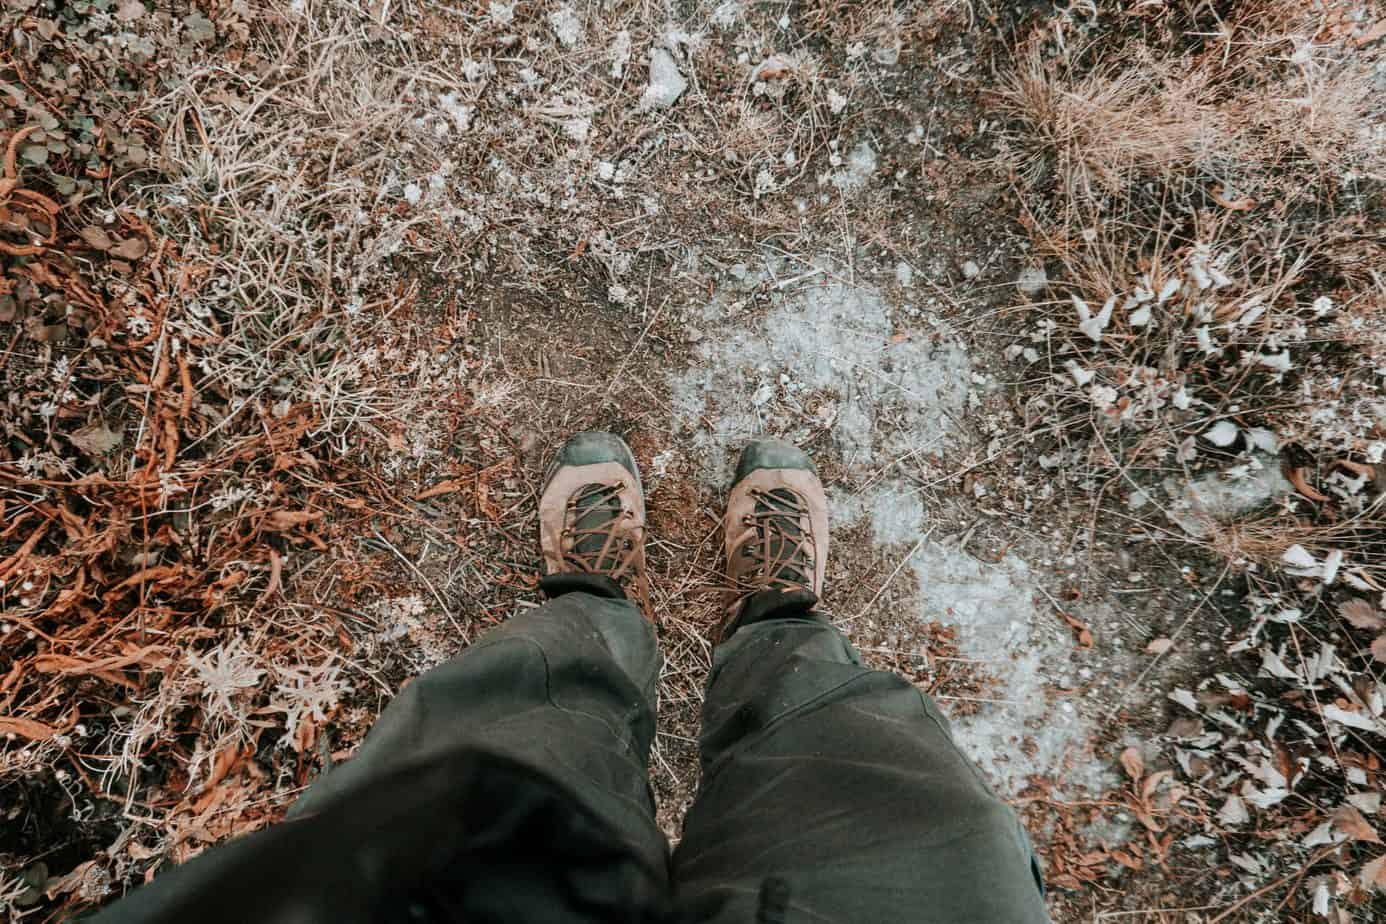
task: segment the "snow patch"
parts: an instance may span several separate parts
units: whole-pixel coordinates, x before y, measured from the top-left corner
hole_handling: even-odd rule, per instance
[[[846,160],[845,167],[833,175],[831,181],[833,186],[845,193],[852,193],[864,189],[876,172],[878,160],[875,150],[868,142],[863,141],[853,148]]]
[[[953,720],[955,738],[964,752],[977,761],[1003,795],[1012,796],[1025,788],[1033,774],[1054,777],[1059,768],[1065,768],[1060,782],[1066,790],[1097,792],[1108,779],[1104,763],[1092,754],[1091,743],[1095,728],[1066,698],[1049,696],[1055,679],[1075,672],[1073,639],[1035,602],[1036,584],[1028,564],[1011,554],[994,563],[981,561],[957,546],[926,538],[925,511],[908,485],[886,483],[856,508],[869,510],[873,541],[911,548],[923,541],[908,562],[918,584],[918,620],[957,626],[960,656],[978,659],[982,670],[999,681],[972,713]],[[837,504],[833,513],[851,515],[848,505]],[[944,712],[958,712],[944,701]]]
[[[675,414],[693,430],[688,454],[704,460],[701,475],[709,486],[721,488],[730,472],[730,454],[754,436],[772,436],[803,444],[815,432],[827,429],[848,469],[863,474],[886,460],[945,446],[967,399],[971,368],[965,348],[955,340],[918,333],[905,339],[897,337],[886,301],[874,287],[846,283],[827,265],[808,273],[815,278],[795,286],[776,289],[774,279],[804,273],[802,263],[762,274],[737,265],[703,310],[705,337],[697,344],[698,363],[671,381]],[[768,285],[771,310],[758,321],[739,316],[745,309],[745,294]]]
[[[1013,555],[988,563],[928,532],[933,526],[917,485],[897,475],[891,462],[947,448],[967,405],[973,370],[965,346],[945,335],[945,325],[928,315],[901,331],[885,294],[870,285],[853,284],[828,260],[805,263],[768,258],[763,270],[734,264],[697,317],[696,362],[670,378],[670,394],[683,457],[696,461],[695,473],[710,489],[725,490],[737,451],[751,439],[770,436],[813,446],[821,464],[832,454],[835,474],[865,490],[829,490],[830,519],[835,529],[865,522],[872,541],[891,562],[914,550],[899,581],[913,575],[918,587],[917,610],[908,617],[957,626],[962,656],[978,659],[981,672],[999,681],[972,710],[957,710],[959,703],[941,702],[946,712],[972,711],[953,723],[960,748],[977,761],[1006,797],[1019,793],[1034,773],[1057,777],[1066,791],[1099,792],[1109,764],[1092,753],[1093,726],[1070,698],[1050,696],[1053,686],[1081,686],[1071,634],[1036,597],[1036,581],[1026,563]],[[858,630],[873,624],[880,614],[864,613]]]
[[[1251,462],[1226,473],[1212,472],[1191,481],[1173,478],[1166,480],[1165,489],[1172,499],[1166,510],[1168,518],[1192,537],[1208,536],[1217,526],[1272,500],[1293,494],[1294,488],[1281,472],[1280,465],[1275,458],[1256,454],[1251,457]]]
[[[551,13],[548,18],[551,28],[561,44],[566,48],[572,48],[578,45],[583,37],[583,30],[581,22],[573,8],[565,6]]]
[[[672,105],[687,88],[687,81],[680,72],[670,52],[660,46],[651,50],[650,57],[649,83],[642,97],[640,105],[643,109],[666,108]]]

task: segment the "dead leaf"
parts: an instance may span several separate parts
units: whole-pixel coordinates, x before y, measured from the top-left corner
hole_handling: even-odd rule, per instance
[[[1111,854],[1111,858],[1119,864],[1135,871],[1139,871],[1144,866],[1141,860],[1134,851],[1140,849],[1135,846],[1133,850],[1116,849]]]
[[[1147,801],[1151,798],[1158,786],[1164,781],[1173,777],[1173,771],[1169,770],[1165,770],[1152,773],[1146,778],[1142,786],[1141,793],[1141,798]]]
[[[498,521],[500,517],[500,510],[492,498],[492,482],[509,474],[513,470],[514,458],[507,458],[480,471],[477,476],[476,498],[479,510],[487,517],[493,521]]]
[[[415,495],[414,500],[419,501],[456,492],[462,488],[462,484],[460,480],[456,479],[447,479]]]
[[[111,255],[128,260],[137,260],[148,252],[148,243],[141,238],[134,237],[122,241],[108,251]]]
[[[109,429],[104,423],[100,422],[85,426],[68,435],[69,441],[78,449],[86,454],[96,456],[103,455],[119,447],[123,441],[123,433]]]
[[[114,242],[106,232],[97,226],[87,226],[80,231],[80,235],[85,242],[95,249],[102,251],[108,251],[114,246]]]
[[[1332,816],[1333,827],[1347,836],[1349,840],[1362,842],[1381,843],[1380,838],[1371,824],[1366,819],[1359,810],[1350,805],[1343,805],[1336,810]]]
[[[1382,635],[1377,638],[1371,643],[1370,650],[1375,661],[1382,663],[1386,663],[1386,635]]]
[[[126,851],[131,858],[138,861],[152,858],[157,856],[161,856],[163,851],[157,847],[153,848],[144,846],[137,841],[129,841]]]
[[[1289,468],[1285,473],[1287,479],[1301,495],[1315,502],[1326,502],[1329,498],[1307,483],[1304,467]]]
[[[1065,611],[1055,610],[1059,616],[1073,631],[1079,648],[1086,649],[1093,647],[1094,639],[1090,629],[1085,623]]]
[[[88,883],[88,876],[98,871],[97,860],[90,860],[79,865],[64,876],[51,878],[44,883],[43,890],[44,895],[51,900],[59,895],[63,895],[82,890]]]
[[[1144,771],[1143,759],[1139,749],[1133,746],[1123,750],[1119,757],[1120,762],[1128,775],[1133,781],[1139,781]]]
[[[1172,721],[1169,727],[1165,732],[1166,736],[1178,738],[1188,738],[1195,737],[1203,732],[1203,722],[1195,717],[1181,716]]]
[[[44,654],[37,657],[31,662],[36,670],[45,673],[55,673],[72,676],[89,675],[108,676],[111,672],[137,665],[148,669],[165,670],[170,662],[168,647],[155,644],[101,658],[89,659],[57,654]]]
[[[479,511],[493,522],[498,522],[500,518],[500,510],[490,496],[490,487],[488,482],[482,479],[478,479],[476,493],[476,499]]]
[[[204,794],[220,784],[232,771],[243,758],[253,753],[253,749],[240,744],[236,744],[220,750],[214,759],[211,774],[202,788]]]
[[[1223,208],[1234,211],[1248,211],[1254,209],[1258,203],[1250,197],[1244,197],[1234,200],[1228,200],[1222,195],[1224,191],[1221,186],[1214,186],[1211,191],[1211,197]]]
[[[1368,601],[1359,598],[1355,598],[1339,604],[1338,613],[1354,627],[1374,631],[1386,628],[1386,618]]]
[[[270,513],[266,518],[266,525],[269,530],[282,532],[312,522],[322,519],[325,513],[319,511],[296,510],[278,510]]]
[[[1166,638],[1158,638],[1153,640],[1145,647],[1146,654],[1161,655],[1172,649],[1174,643],[1172,639]]]
[[[1386,853],[1363,866],[1359,876],[1359,880],[1363,888],[1372,889],[1386,894]]]

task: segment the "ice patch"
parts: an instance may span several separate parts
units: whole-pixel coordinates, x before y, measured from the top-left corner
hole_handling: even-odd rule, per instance
[[[640,105],[642,109],[666,108],[672,105],[687,88],[687,81],[680,72],[671,54],[664,48],[658,47],[651,50],[650,55],[649,83],[642,97]]]
[[[909,563],[918,585],[918,619],[957,627],[960,655],[980,660],[983,671],[1000,681],[973,713],[953,720],[955,735],[964,752],[976,760],[1004,795],[1013,795],[1024,789],[1036,773],[1056,780],[1065,790],[1096,792],[1107,782],[1105,765],[1091,755],[1092,725],[1064,698],[1051,699],[1052,678],[1068,676],[1075,670],[1072,638],[1035,601],[1035,582],[1027,563],[1010,554],[995,563],[981,561],[958,547],[928,539],[916,550]],[[869,510],[873,541],[911,548],[925,538],[925,512],[908,486],[886,483],[862,502],[834,505],[833,514],[846,517],[835,522],[848,523],[853,510]]]
[[[910,337],[897,337],[886,303],[873,287],[849,284],[824,266],[800,287],[770,292],[771,311],[755,322],[736,316],[745,309],[742,294],[773,282],[773,278],[738,266],[704,309],[705,335],[698,345],[698,363],[670,383],[677,418],[695,423],[689,453],[704,462],[701,475],[711,487],[721,487],[729,473],[729,454],[755,436],[772,436],[803,444],[817,431],[828,430],[847,469],[862,472],[908,454],[926,453],[945,444],[967,397],[971,368],[964,347],[949,338],[917,331]],[[700,423],[705,419],[712,424],[711,432]]]
[[[847,157],[845,168],[834,174],[831,181],[834,186],[844,193],[856,192],[864,188],[869,182],[877,169],[877,154],[868,142],[863,141],[856,146]]]
[[[574,10],[570,7],[562,7],[549,15],[548,19],[554,34],[565,48],[573,48],[582,40],[583,34],[582,24]]]

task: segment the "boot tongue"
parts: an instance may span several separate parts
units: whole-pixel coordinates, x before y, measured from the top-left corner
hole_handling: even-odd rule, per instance
[[[813,582],[805,570],[812,571],[813,564],[802,542],[804,534],[800,521],[802,504],[797,495],[785,488],[778,488],[770,491],[767,496],[774,504],[762,500],[757,503],[757,513],[771,513],[774,528],[770,532],[767,548],[769,561],[780,563],[777,572],[765,576],[772,581],[791,583],[810,588]],[[766,528],[770,529],[772,523],[767,521]]]

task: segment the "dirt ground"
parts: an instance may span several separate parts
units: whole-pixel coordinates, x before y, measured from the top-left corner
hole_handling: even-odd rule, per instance
[[[1016,113],[1029,59],[1063,63],[1140,43],[1133,61],[1163,87],[1176,54],[1209,56],[1200,28],[1253,29],[1276,55],[1332,47],[1324,81],[1360,64],[1385,89],[1383,11],[1367,3],[1262,22],[1264,4],[1057,4],[792,2],[372,4],[28,1],[5,12],[6,282],[0,302],[0,369],[10,402],[0,465],[5,521],[0,537],[0,910],[11,920],[54,920],[101,902],[218,842],[273,823],[320,770],[347,757],[400,685],[539,599],[535,507],[549,454],[575,430],[613,430],[633,446],[647,489],[654,612],[665,660],[651,778],[670,840],[696,790],[698,713],[720,609],[720,506],[738,448],[759,435],[788,439],[813,453],[830,496],[833,535],[825,607],[871,663],[908,675],[951,716],[959,742],[1027,821],[1044,861],[1054,921],[1370,920],[1380,909],[1380,662],[1366,632],[1381,623],[1376,552],[1382,415],[1370,312],[1385,303],[1380,162],[1311,162],[1343,184],[1283,207],[1286,228],[1302,206],[1343,229],[1332,270],[1316,262],[1264,300],[1318,318],[1316,293],[1366,321],[1312,355],[1315,374],[1244,397],[1230,385],[1163,432],[1124,417],[1125,372],[1102,398],[1094,345],[1136,342],[1140,322],[1091,320],[1125,273],[1158,291],[1161,243],[1113,256],[1105,290],[1078,272],[1109,232],[1053,240],[1072,190],[1052,178],[1080,160],[1026,148],[1068,143]],[[1320,445],[1286,395],[1338,395],[1358,381],[1363,405],[1334,404],[1356,428]],[[1362,503],[1326,520],[1329,465],[1293,453],[1357,465]],[[1380,104],[1341,83],[1330,97],[1381,141]],[[1167,239],[1180,260],[1197,260],[1207,215],[1190,209]],[[1301,238],[1265,229],[1244,254],[1291,253]],[[1037,333],[1077,305],[1073,351]],[[1263,542],[1257,525],[1294,518],[1288,540]],[[1334,644],[1314,675],[1300,643]],[[1279,717],[1283,708],[1304,737],[1278,744]],[[1119,78],[1090,61],[1070,79]],[[1278,328],[1254,355],[1277,363]],[[1099,227],[1143,227],[1134,210]],[[1052,112],[1081,93],[1056,89]]]

